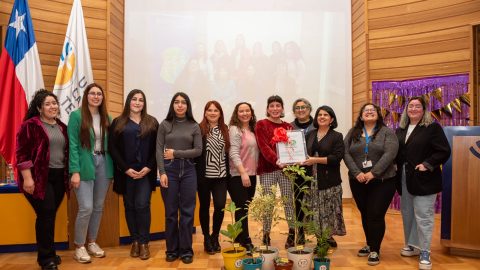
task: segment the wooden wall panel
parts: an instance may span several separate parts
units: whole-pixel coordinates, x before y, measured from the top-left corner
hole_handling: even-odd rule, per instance
[[[368,52],[367,33],[368,25],[366,24],[367,20],[367,4],[366,0],[352,0],[352,68],[352,120],[355,121],[356,116],[361,105],[368,100]]]
[[[114,117],[121,112],[123,104],[123,63],[124,1],[100,0],[82,0],[82,4],[93,72],[95,81],[104,87],[107,97],[107,106]],[[53,88],[61,51],[73,2],[73,0],[29,0],[29,4],[41,62],[45,85],[48,90]],[[118,197],[110,190],[106,199],[104,215],[98,242],[106,246],[118,245],[119,234],[118,221]],[[0,7],[0,25],[3,30],[8,23],[14,0],[2,0]],[[77,207],[73,200],[70,201],[74,204],[69,205],[70,236],[73,232],[73,225]],[[110,83],[110,79],[114,79],[114,83]],[[74,237],[70,237],[71,242]]]
[[[371,99],[371,82],[385,80],[401,80],[422,77],[463,73],[471,73],[473,68],[472,57],[472,25],[480,23],[480,1],[476,0],[352,0],[352,19],[353,94],[353,118],[356,114],[355,106]],[[365,19],[365,34],[358,28],[353,27],[359,25],[362,15]],[[363,67],[361,59],[364,55],[367,62],[364,76],[361,72]],[[361,3],[364,7],[363,14],[359,14]],[[365,87],[362,83],[364,77],[368,79]],[[366,37],[366,45],[363,44],[362,36]],[[474,96],[473,91],[470,91],[472,101]],[[366,49],[365,54],[361,49]]]

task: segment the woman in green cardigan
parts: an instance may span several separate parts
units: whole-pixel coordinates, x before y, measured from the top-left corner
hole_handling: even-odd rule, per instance
[[[99,258],[105,257],[105,253],[96,242],[97,235],[103,211],[104,200],[113,176],[113,167],[112,160],[108,152],[108,130],[110,121],[104,100],[104,91],[98,84],[92,83],[86,87],[82,100],[82,106],[77,110],[71,113],[68,125],[68,134],[70,142],[69,165],[71,175],[71,183],[76,195],[79,208],[75,223],[74,243],[76,247],[74,255],[74,259],[81,263],[91,263],[91,256]],[[85,241],[89,241],[85,249]]]

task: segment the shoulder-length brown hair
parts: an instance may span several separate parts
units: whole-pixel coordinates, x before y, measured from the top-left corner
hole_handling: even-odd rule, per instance
[[[105,93],[102,87],[96,83],[90,83],[86,88],[83,95],[82,100],[81,112],[82,120],[80,130],[80,140],[82,148],[90,149],[92,146],[90,140],[90,132],[92,129],[92,122],[93,122],[91,113],[89,109],[88,100],[88,95],[92,88],[96,87],[101,90],[103,97],[102,102],[98,108],[100,117],[100,121],[101,137],[104,139],[107,134],[110,123],[106,106]],[[101,142],[102,151],[105,151],[104,140],[102,139]]]
[[[208,101],[205,106],[204,109],[204,113],[203,118],[200,124],[199,125],[201,130],[202,136],[204,138],[208,136],[210,132],[211,127],[209,125],[208,121],[205,116],[205,113],[212,104],[220,111],[220,116],[218,122],[218,127],[220,130],[225,141],[225,148],[228,153],[230,145],[230,140],[229,136],[228,127],[225,123],[223,110],[221,106],[218,101],[212,100],[214,101]]]
[[[143,91],[139,89],[132,89],[127,96],[123,110],[121,114],[117,119],[117,125],[115,126],[114,133],[118,134],[122,133],[124,129],[130,118],[130,104],[135,94],[141,94],[144,102],[144,106],[141,112],[140,129],[140,137],[144,137],[150,132],[157,129],[158,127],[157,121],[151,115],[147,114],[147,104],[146,97]]]

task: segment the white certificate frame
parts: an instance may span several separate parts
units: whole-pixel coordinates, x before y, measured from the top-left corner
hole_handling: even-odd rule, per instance
[[[307,159],[307,155],[305,138],[304,134],[302,130],[288,130],[287,135],[289,139],[289,142],[279,142],[276,144],[277,156],[280,163],[285,164],[290,164],[303,163]]]

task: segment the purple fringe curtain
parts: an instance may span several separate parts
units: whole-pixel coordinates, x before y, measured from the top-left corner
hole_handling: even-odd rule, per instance
[[[462,102],[460,103],[461,113],[455,109],[450,107],[451,115],[445,112],[446,105],[468,92],[468,85],[469,81],[468,74],[462,74],[458,75],[431,77],[418,79],[399,81],[380,81],[372,82],[372,101],[383,109],[387,114],[384,119],[387,126],[394,129],[398,128],[400,117],[409,98],[415,96],[430,95],[429,111],[436,111],[440,113],[439,123],[443,126],[464,126],[468,125],[469,117],[469,107]],[[390,207],[394,209],[400,209],[400,197],[396,193]],[[435,206],[436,213],[439,213],[441,209],[441,197],[439,193]],[[441,101],[434,96],[439,95],[441,90]],[[392,99],[392,95],[396,95],[390,105]]]

